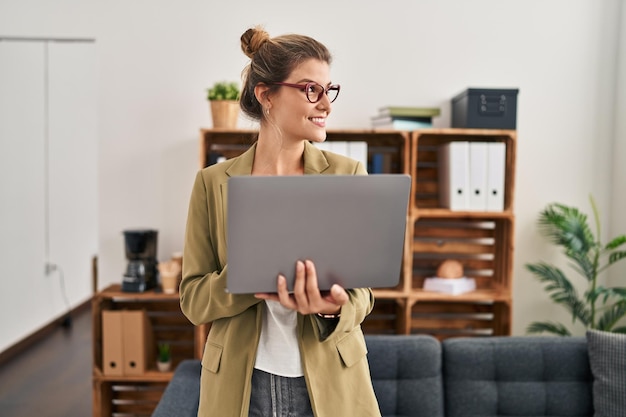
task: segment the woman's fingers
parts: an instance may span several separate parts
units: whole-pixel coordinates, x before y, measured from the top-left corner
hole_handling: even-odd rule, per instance
[[[308,309],[309,303],[307,289],[308,285],[307,282],[309,278],[306,271],[305,265],[302,261],[298,260],[296,263],[296,275],[294,283],[294,288],[293,295],[297,304],[297,310],[304,314],[308,314]]]
[[[349,298],[348,294],[343,287],[335,283],[331,288],[329,294],[324,298],[330,302],[336,304],[340,306],[345,304],[348,302]]]
[[[279,301],[283,306],[297,311],[302,314],[313,314],[317,313],[330,314],[336,313],[349,299],[347,292],[340,286],[336,284],[331,287],[327,294],[323,295],[319,289],[317,275],[315,266],[313,262],[309,260],[296,262],[296,271],[294,283],[293,293],[289,293],[285,276],[280,274],[277,279],[277,294],[255,294],[256,298]]]
[[[281,304],[286,307],[291,309],[298,310],[298,305],[292,298],[289,293],[287,286],[286,278],[282,274],[278,276],[277,283],[277,287],[278,299]]]

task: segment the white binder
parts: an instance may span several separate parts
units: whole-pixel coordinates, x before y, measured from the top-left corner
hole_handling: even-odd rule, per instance
[[[326,141],[322,142],[312,142],[314,146],[315,146],[321,150],[330,151],[332,151],[331,147],[332,149],[331,141]]]
[[[504,210],[504,191],[506,156],[506,145],[502,142],[493,142],[488,144],[488,154],[487,158],[488,162],[487,187],[487,202],[486,211],[500,211]]]
[[[486,142],[470,142],[469,146],[470,184],[469,189],[468,210],[473,211],[485,211],[487,207],[487,200],[486,196],[487,186],[487,170],[488,164],[487,160],[488,150]]]
[[[367,168],[367,153],[368,151],[367,142],[363,141],[347,141],[348,147],[348,153],[350,157],[356,160],[362,162],[363,166]]]
[[[465,141],[456,141],[439,146],[438,161],[439,191],[439,197],[440,205],[453,211],[462,211],[468,209],[469,171],[469,142]]]
[[[368,154],[367,142],[363,141],[326,141],[322,142],[313,142],[314,146],[320,149],[343,155],[359,161],[367,168],[368,164],[367,158]]]
[[[329,142],[330,146],[330,151],[347,157],[350,157],[349,153],[348,144],[346,141],[331,141]]]

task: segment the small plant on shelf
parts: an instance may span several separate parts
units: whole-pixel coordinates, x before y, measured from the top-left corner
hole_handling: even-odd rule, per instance
[[[157,345],[158,353],[157,366],[160,371],[165,372],[169,371],[171,364],[171,349],[170,344],[166,343],[160,343]]]
[[[239,100],[240,92],[238,84],[234,82],[229,82],[223,81],[214,83],[212,87],[207,90],[207,100],[211,101],[218,100],[228,100],[237,101]]]
[[[239,112],[239,106],[240,90],[238,84],[234,82],[221,81],[214,84],[211,88],[207,89],[207,99],[210,104],[212,119],[214,128],[228,128],[232,129],[236,128]]]

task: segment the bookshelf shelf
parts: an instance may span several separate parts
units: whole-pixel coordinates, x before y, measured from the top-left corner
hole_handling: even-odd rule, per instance
[[[510,210],[506,211],[491,212],[475,211],[452,211],[447,209],[437,208],[430,209],[416,208],[414,211],[415,218],[439,218],[462,219],[507,219],[512,217],[512,213]]]

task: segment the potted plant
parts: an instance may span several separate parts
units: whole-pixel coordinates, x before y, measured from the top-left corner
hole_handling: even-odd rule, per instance
[[[606,288],[597,284],[598,275],[612,265],[626,257],[626,252],[623,248],[626,243],[626,235],[622,234],[603,245],[600,236],[600,220],[595,201],[590,197],[595,221],[596,234],[595,237],[587,222],[587,216],[576,208],[557,203],[550,204],[540,213],[539,220],[540,231],[552,242],[563,247],[565,256],[569,259],[572,269],[587,281],[587,290],[580,296],[572,282],[561,269],[545,262],[530,263],[525,266],[538,280],[545,284],[545,288],[553,301],[568,310],[572,316],[572,323],[579,321],[587,328],[618,333],[626,333],[626,326],[618,324],[626,315],[626,287]],[[527,333],[550,333],[569,337],[571,333],[564,324],[550,321],[532,322],[527,328]]]
[[[221,81],[214,84],[211,88],[207,89],[207,99],[210,103],[213,127],[218,128],[228,128],[233,129],[237,127],[237,123],[239,112],[239,106],[240,90],[238,84],[234,82]]]
[[[158,343],[157,347],[158,351],[157,366],[158,370],[162,372],[166,372],[170,370],[171,366],[171,351],[169,343]]]

